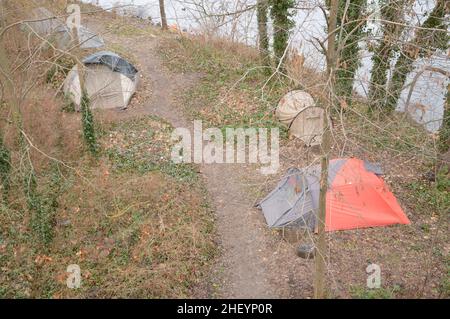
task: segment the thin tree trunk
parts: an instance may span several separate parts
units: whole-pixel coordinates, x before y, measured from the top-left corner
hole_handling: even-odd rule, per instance
[[[403,45],[400,56],[398,59],[394,68],[392,78],[389,85],[387,101],[386,102],[386,109],[391,112],[396,108],[400,96],[408,75],[414,68],[414,62],[420,57],[429,56],[433,54],[437,49],[441,49],[445,50],[448,46],[447,37],[447,25],[444,19],[449,10],[446,4],[447,0],[438,0],[433,10],[422,24],[421,29],[417,30],[415,36],[410,42]],[[435,31],[435,29],[440,29],[443,31]]]
[[[161,19],[161,26],[163,30],[167,30],[168,28],[166,15],[165,8],[164,0],[159,0],[159,4]]]
[[[273,22],[273,50],[277,66],[280,65],[281,72],[284,72],[284,62],[285,52],[287,48],[289,39],[290,30],[295,24],[291,18],[292,14],[291,9],[293,9],[295,2],[292,0],[271,0],[271,15]]]
[[[257,17],[258,25],[259,45],[259,49],[260,55],[265,64],[269,64],[269,41],[267,31],[267,24],[268,4],[267,0],[258,0],[257,5]]]
[[[375,109],[382,110],[387,98],[387,93],[388,71],[390,67],[390,62],[399,44],[399,40],[404,28],[404,12],[407,8],[408,1],[406,0],[394,1],[388,0],[380,1],[381,9],[381,18],[386,21],[382,23],[382,27],[383,35],[381,40],[372,57],[373,64],[369,89],[369,96],[370,104],[369,113],[373,112]],[[397,22],[395,24],[391,22]]]
[[[334,76],[336,60],[336,52],[335,48],[336,36],[328,36],[327,63],[327,68],[329,92],[329,103],[325,106],[324,127],[322,146],[321,175],[320,184],[319,209],[317,218],[318,238],[316,249],[315,269],[314,288],[314,299],[322,299],[325,297],[326,267],[326,241],[325,232],[326,210],[326,196],[328,188],[329,154],[331,147],[331,129],[329,119],[330,112],[333,106],[334,96],[334,89],[335,83]],[[334,32],[336,28],[337,22],[338,0],[331,0],[328,26],[328,33]]]
[[[338,11],[337,26],[341,27],[340,31],[335,35],[339,40],[339,55],[336,67],[336,95],[344,99],[349,106],[352,101],[353,86],[356,72],[361,63],[359,56],[360,48],[359,43],[363,36],[363,30],[366,24],[366,20],[363,17],[364,8],[368,5],[366,0],[348,0],[344,1],[339,1]]]

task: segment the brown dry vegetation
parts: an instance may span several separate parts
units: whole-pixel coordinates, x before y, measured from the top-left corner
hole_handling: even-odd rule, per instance
[[[395,114],[388,118],[381,115],[367,116],[367,103],[356,99],[351,108],[333,115],[333,136],[332,157],[357,157],[381,163],[385,173],[385,178],[412,222],[411,226],[398,226],[328,233],[328,297],[340,298],[449,297],[449,279],[448,213],[450,208],[450,184],[448,172],[442,172],[436,182],[427,181],[423,174],[435,166],[437,156],[436,139],[403,114]],[[290,80],[275,76],[268,82],[266,73],[262,72],[256,50],[248,52],[248,47],[222,42],[206,41],[201,37],[186,37],[167,40],[161,44],[160,52],[169,68],[176,71],[196,71],[204,74],[200,85],[183,95],[180,101],[189,116],[202,119],[208,123],[219,127],[252,125],[279,126],[274,117],[273,110],[281,96],[299,85],[314,95],[320,102],[323,89],[323,76],[298,63],[298,57],[288,60],[288,70],[291,62],[295,64],[296,72],[290,74]],[[281,175],[288,167],[304,167],[318,160],[319,150],[306,147],[301,141],[286,139],[281,140],[280,156],[282,161]],[[279,175],[267,181],[250,175],[245,177],[249,193],[254,194],[256,200],[263,198],[277,184]],[[372,261],[381,265],[383,277],[382,289],[372,291],[365,288],[366,273],[365,269]],[[305,291],[292,292],[292,296],[305,297]],[[311,268],[310,262],[304,261],[305,266]],[[297,247],[295,241],[292,251]]]
[[[0,131],[11,154],[10,191],[2,190],[4,197],[0,204],[0,296],[4,298],[121,297],[151,298],[172,297],[189,297],[191,288],[199,281],[215,253],[213,221],[209,201],[193,167],[189,166],[174,167],[169,160],[171,126],[158,118],[123,119],[120,115],[104,112],[94,112],[97,123],[97,136],[101,151],[96,159],[88,155],[83,144],[80,115],[67,110],[67,103],[56,89],[60,87],[64,72],[74,61],[66,54],[41,45],[41,40],[20,30],[19,24],[6,32],[2,40],[11,74],[2,77],[1,114]],[[66,0],[59,3],[15,1],[8,3],[8,24],[23,19],[32,6],[46,5],[57,12],[66,5]],[[82,287],[74,290],[66,288],[67,268],[70,264],[78,264],[82,271]],[[9,79],[14,83],[13,93],[6,84]],[[30,176],[34,173],[36,186],[34,190]]]
[[[28,44],[35,48],[40,41],[28,42],[28,37],[17,28],[3,39],[13,69],[19,67],[13,78],[19,89],[27,94],[19,101],[24,130],[36,149],[27,143],[31,160],[19,143],[17,126],[10,107],[16,100],[3,86],[0,129],[12,154],[13,167],[11,189],[0,207],[0,297],[95,297],[192,297],[191,288],[200,282],[208,272],[217,248],[213,243],[214,223],[205,190],[193,166],[173,166],[168,158],[170,125],[158,118],[125,119],[116,112],[95,112],[101,154],[95,159],[88,156],[81,140],[80,114],[62,111],[67,102],[54,92],[61,80],[59,72],[46,84],[48,72],[62,56],[50,50],[38,50],[33,59],[22,65],[30,52]],[[344,116],[334,115],[333,156],[354,156],[382,163],[386,179],[411,221],[412,225],[329,233],[329,296],[341,298],[449,297],[449,261],[448,230],[449,188],[448,176],[440,176],[435,183],[427,181],[421,176],[435,164],[436,155],[435,140],[403,116],[396,115],[389,119],[364,117],[365,103],[356,103]],[[178,72],[198,72],[203,76],[198,85],[189,91],[180,93],[179,101],[188,115],[219,127],[234,126],[280,126],[272,114],[277,102],[283,94],[299,85],[319,97],[322,91],[321,76],[306,68],[300,70],[289,79],[276,75],[269,81],[254,49],[224,40],[201,37],[179,36],[162,38],[159,50],[171,70]],[[45,245],[47,225],[33,226],[34,211],[29,209],[22,179],[30,169],[30,162],[37,176],[38,191],[52,233],[51,242]],[[303,167],[317,159],[317,150],[308,148],[298,141],[285,138],[281,141],[282,171],[290,166]],[[134,24],[126,26],[105,14],[108,32],[125,36],[158,34],[156,30]],[[369,262],[379,263],[383,272],[382,290],[368,291],[365,287],[365,268]],[[275,185],[279,176],[262,180],[248,177],[248,192],[260,200]],[[69,290],[66,286],[68,264],[79,264],[84,279],[80,290]],[[300,288],[290,294],[294,297],[310,297],[310,291],[303,290],[310,283],[298,282],[298,269],[293,269],[290,280]],[[15,19],[30,6],[29,1],[14,1],[14,10],[9,17]],[[116,44],[111,48],[133,61],[133,56]],[[301,261],[302,270],[312,269],[311,261]],[[139,104],[144,97],[138,94],[132,103]],[[60,1],[58,5],[62,9],[67,1]],[[281,238],[273,242],[280,246]]]

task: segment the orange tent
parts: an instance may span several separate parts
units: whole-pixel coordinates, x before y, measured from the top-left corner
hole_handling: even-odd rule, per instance
[[[328,180],[329,187],[326,198],[327,205],[326,218],[326,230],[331,231],[390,225],[393,224],[410,224],[409,220],[399,205],[396,199],[380,176],[382,171],[378,166],[356,158],[338,159],[330,161]],[[284,227],[288,226],[309,227],[312,231],[317,225],[317,214],[319,195],[320,166],[314,166],[299,170],[295,169],[290,169],[287,176],[278,184],[277,188],[257,205],[262,209],[267,222],[270,227]]]
[[[372,172],[366,169],[365,163],[361,160],[355,158],[351,158],[346,161],[337,173],[328,190],[326,199],[327,203],[326,226],[327,231],[339,230],[399,224],[409,224],[410,222],[399,205],[395,197],[381,178]]]

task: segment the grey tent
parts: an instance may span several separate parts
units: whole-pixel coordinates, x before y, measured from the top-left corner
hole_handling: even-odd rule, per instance
[[[409,221],[394,197],[380,176],[381,172],[380,166],[355,158],[337,159],[330,161],[328,179],[329,187],[326,196],[327,208],[325,226],[328,231],[390,225],[391,224],[409,224]],[[286,175],[271,193],[261,201],[258,205],[262,210],[268,226],[276,228],[289,227],[296,227],[314,230],[317,225],[317,213],[319,202],[321,169],[318,164],[304,169],[289,169]]]
[[[62,21],[57,18],[54,14],[45,8],[39,7],[31,11],[30,20],[36,20],[34,21],[26,22],[26,26],[27,26],[39,35],[45,37],[55,32],[59,27],[63,25]]]
[[[55,45],[59,49],[63,50],[68,49],[73,45],[77,45],[78,41],[74,41],[71,31],[64,22],[58,18],[51,12],[45,8],[40,7],[31,11],[30,20],[36,20],[34,21],[26,22],[25,26],[33,33]],[[104,42],[103,39],[88,29],[82,26],[80,26],[77,31],[80,45],[82,49],[97,48],[104,46]]]
[[[103,39],[88,29],[82,26],[80,26],[77,31],[80,45],[81,49],[92,49],[104,47],[104,43]],[[56,37],[58,42],[58,47],[62,49],[68,49],[70,46],[78,44],[74,41],[72,34],[67,26],[64,25],[56,30]]]
[[[279,228],[288,226],[293,227],[314,229],[316,225],[316,213],[318,208],[318,204],[320,187],[320,165],[315,165],[305,169],[290,168],[278,184],[265,198],[261,200],[257,206],[262,209],[264,216],[269,227],[274,228]],[[342,165],[343,160],[330,166],[330,172],[329,177],[334,175],[335,167]]]
[[[113,52],[105,51],[101,51],[86,57],[83,61],[85,68],[85,86],[90,99],[92,108],[100,108],[104,109],[113,108],[119,108],[123,109],[127,107],[137,87],[139,78],[137,69],[129,62]],[[69,73],[64,83],[64,91],[65,95],[72,99],[79,110],[81,93],[78,70],[76,65]]]

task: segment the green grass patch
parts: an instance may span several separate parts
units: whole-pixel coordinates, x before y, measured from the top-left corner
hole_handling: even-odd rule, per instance
[[[194,165],[186,164],[176,164],[171,161],[171,151],[173,144],[170,138],[173,128],[166,122],[156,117],[148,116],[137,120],[133,120],[114,125],[104,137],[104,146],[106,155],[110,161],[115,172],[119,173],[136,172],[140,174],[155,171],[160,171],[175,179],[184,182],[194,183],[198,181],[196,171]]]
[[[355,286],[351,287],[350,291],[353,298],[358,299],[392,299],[396,298],[396,294],[398,294],[401,290],[399,286],[394,286],[390,288],[383,288],[383,287],[376,289],[369,289],[365,287]]]
[[[371,117],[367,116],[367,105],[359,103],[353,103],[352,107],[355,111],[346,112],[342,123],[339,118],[334,119],[339,126],[338,130],[346,131],[347,136],[355,140],[358,144],[362,145],[370,151],[374,153],[382,151],[387,151],[394,154],[423,154],[429,157],[433,155],[435,147],[432,138],[426,133],[425,129],[400,113],[394,113],[389,116],[383,115]]]
[[[192,296],[192,289],[206,275],[217,252],[217,248],[214,242],[214,217],[204,188],[193,165],[177,165],[171,162],[169,155],[171,150],[170,137],[172,129],[170,125],[155,116],[103,125],[98,140],[102,147],[97,160],[92,162],[88,157],[80,158],[75,170],[59,167],[50,167],[39,172],[33,198],[33,203],[27,211],[26,199],[21,205],[21,197],[17,195],[9,206],[0,200],[0,265],[2,272],[0,279],[0,296],[6,298],[187,298]],[[82,277],[81,289],[70,289],[66,287],[67,267],[70,263],[80,265]],[[13,183],[14,194],[18,194]]]
[[[407,189],[411,192],[411,201],[419,212],[437,214],[443,216],[447,214],[450,208],[450,179],[447,174],[441,173],[437,175],[436,182],[431,183],[427,181],[421,180],[414,181],[406,184]]]
[[[107,25],[106,30],[111,33],[122,37],[131,37],[147,35],[151,35],[155,34],[156,30],[150,26],[140,25],[139,27],[131,24],[129,23],[125,23],[122,21],[114,21]]]
[[[289,84],[280,77],[274,77],[270,80],[263,66],[259,62],[258,53],[252,48],[237,44],[231,45],[221,41],[209,41],[199,38],[178,37],[165,40],[159,48],[159,52],[169,69],[178,72],[197,72],[203,75],[198,83],[180,97],[186,113],[191,119],[200,119],[208,125],[221,128],[229,127],[256,128],[261,127],[268,128],[277,127],[281,129],[281,137],[287,137],[287,129],[274,117],[274,109],[282,95],[289,90]]]

